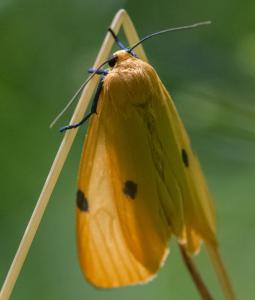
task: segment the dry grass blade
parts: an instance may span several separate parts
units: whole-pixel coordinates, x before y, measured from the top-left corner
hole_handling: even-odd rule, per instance
[[[210,245],[206,244],[206,248],[211,260],[216,274],[218,278],[218,280],[221,286],[226,299],[229,300],[234,300],[236,299],[234,291],[227,273],[220,255],[218,249]]]
[[[213,300],[212,296],[210,295],[209,291],[204,282],[195,265],[191,259],[187,254],[183,246],[179,244],[179,248],[184,262],[187,268],[196,287],[200,295],[203,300]]]
[[[0,293],[0,300],[7,300],[10,296],[23,265],[42,218],[47,205],[69,152],[77,132],[77,128],[66,132],[48,175],[32,215],[30,219],[21,241],[8,273],[5,280]],[[127,36],[128,42],[131,44],[139,41],[139,39],[132,22],[124,9],[118,11],[113,20],[111,26],[112,29],[117,33],[122,25]],[[94,76],[85,87],[80,98],[70,122],[72,124],[81,120],[85,112],[98,82],[98,78]],[[105,60],[109,55],[114,41],[109,33],[107,33],[95,62],[94,67],[96,67]],[[141,58],[146,58],[141,45],[138,50]]]

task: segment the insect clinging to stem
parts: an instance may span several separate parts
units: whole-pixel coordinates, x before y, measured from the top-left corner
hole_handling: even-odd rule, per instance
[[[155,35],[174,30],[170,29],[152,34],[139,41],[135,28],[126,11],[121,9],[113,19],[110,32],[106,36],[89,79],[80,88],[61,114],[56,118],[53,124],[82,90],[82,95],[72,118],[71,125],[64,127],[63,131],[77,126],[89,119],[89,127],[81,159],[77,197],[77,235],[79,256],[82,270],[86,278],[95,286],[107,288],[147,282],[156,274],[168,253],[168,242],[171,237],[175,237],[180,247],[182,255],[202,298],[206,300],[212,299],[202,286],[201,281],[193,269],[191,255],[197,253],[203,240],[223,289],[226,300],[234,300],[235,296],[220,256],[216,236],[214,208],[198,161],[191,148],[188,136],[170,96],[153,67],[148,63],[141,42]],[[51,195],[76,134],[76,130],[68,130],[64,136],[35,207],[0,292],[0,299],[7,300],[10,296],[30,248]],[[97,81],[96,75],[100,75],[101,79],[94,100],[91,111],[83,120],[77,123],[82,117]],[[132,46],[127,49],[115,35],[122,25],[129,42]],[[105,60],[109,53],[114,39],[121,49]],[[187,29],[208,23],[207,22],[181,27]],[[110,68],[103,68],[107,62]]]
[[[147,36],[130,47],[125,47],[110,27],[109,31],[120,49],[98,67],[88,70],[92,74],[89,80],[95,75],[101,75],[90,113],[79,122],[63,127],[61,131],[76,128],[89,119],[89,126],[81,158],[77,196],[77,230],[78,250],[82,271],[89,282],[98,287],[108,288],[146,282],[155,275],[168,253],[168,240],[174,235],[187,257],[199,252],[202,240],[206,244],[221,279],[227,299],[234,299],[233,292],[219,255],[216,234],[214,208],[198,160],[192,150],[187,133],[170,96],[153,67],[135,54],[135,48],[143,42],[153,36],[171,31],[194,28],[211,22],[202,22],[191,25],[164,30]],[[108,63],[108,68],[103,67]]]

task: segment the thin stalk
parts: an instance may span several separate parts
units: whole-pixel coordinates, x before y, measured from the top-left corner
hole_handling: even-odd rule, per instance
[[[8,300],[11,294],[26,258],[33,240],[35,236],[51,195],[56,184],[59,176],[75,138],[78,129],[75,129],[66,131],[63,139],[55,158],[46,180],[32,215],[29,221],[15,256],[8,272],[0,293],[0,300]],[[139,39],[133,24],[125,10],[121,9],[117,13],[112,21],[111,28],[117,33],[123,24],[124,31],[127,35],[128,42],[131,44],[139,41]],[[80,98],[70,122],[70,124],[76,123],[81,120],[87,108],[98,81],[98,77],[94,76],[85,87]],[[110,33],[107,33],[100,50],[94,65],[94,69],[101,64],[109,55],[114,41]],[[141,46],[139,50],[141,58],[145,58],[145,55]]]
[[[235,300],[236,298],[234,291],[229,278],[223,262],[219,252],[218,248],[213,246],[209,244],[206,244],[206,248],[210,258],[216,274],[218,278],[219,283],[221,286],[226,300]]]
[[[179,243],[179,248],[184,262],[187,268],[196,287],[200,295],[203,300],[213,300],[213,299],[201,276],[198,271],[194,263],[190,257],[191,256],[187,255],[185,248],[181,245]]]

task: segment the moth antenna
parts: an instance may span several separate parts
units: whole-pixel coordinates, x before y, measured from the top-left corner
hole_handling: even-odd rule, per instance
[[[123,50],[127,50],[128,49],[121,41],[111,28],[108,29],[108,30],[111,34],[115,41],[119,47],[119,48]]]
[[[67,104],[64,108],[55,118],[51,123],[49,126],[49,128],[52,128],[56,123],[68,109],[70,106],[74,101],[81,91],[85,85],[86,84],[86,80],[78,89],[77,91]]]
[[[166,33],[171,31],[184,30],[191,29],[200,26],[207,25],[211,24],[211,21],[203,21],[205,22],[200,22],[190,25],[175,27],[163,30],[146,36],[139,41],[130,48],[129,47],[127,51],[131,53],[133,49],[146,40],[149,39],[154,36]],[[101,64],[79,88],[72,98],[71,99],[64,108],[51,123],[49,127],[52,128],[67,110],[74,101],[79,94],[86,85],[94,76],[98,70],[99,69],[105,64],[109,62],[109,59]],[[120,48],[125,50],[127,49],[114,32],[110,27],[109,31]]]
[[[193,28],[205,25],[207,25],[211,24],[211,21],[202,21],[204,22],[200,22],[190,25],[183,26],[170,28],[160,31],[153,33],[148,35],[143,38],[138,42],[131,47],[129,48],[128,52],[130,52],[140,44],[146,40],[149,39],[154,36],[162,34],[173,31],[182,30],[192,29]]]
[[[98,67],[94,70],[94,71],[85,82],[83,82],[81,86],[78,89],[74,95],[64,108],[51,123],[49,127],[50,128],[52,128],[56,123],[62,116],[67,110],[70,106],[75,100],[76,98],[87,84],[94,76],[98,71],[100,69],[107,63],[109,62],[109,59],[104,62]]]

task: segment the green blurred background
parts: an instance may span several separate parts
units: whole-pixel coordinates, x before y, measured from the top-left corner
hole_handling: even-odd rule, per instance
[[[111,0],[107,1],[89,0],[58,1],[40,0],[0,0],[0,97],[1,159],[0,222],[0,285],[4,279],[63,135],[56,129],[68,123],[73,107],[53,130],[49,130],[48,125],[86,77],[86,71],[93,63],[107,29],[118,8],[126,8],[135,24],[140,36],[175,25],[182,25],[209,19],[213,21],[213,25],[190,31],[178,32],[152,39],[144,44],[148,57],[172,95],[191,137],[194,149],[198,152],[212,192],[217,210],[220,247],[239,299],[254,299],[255,257],[255,203],[254,199],[255,133],[254,79],[255,75],[255,2],[247,0],[241,1],[220,0],[206,2],[201,0],[187,1],[142,0],[138,1]],[[80,130],[45,214],[11,299],[90,299],[95,300],[108,299],[147,299],[200,299],[180,258],[175,241],[171,241],[171,254],[156,279],[147,285],[103,291],[94,289],[83,279],[76,256],[74,204],[76,188],[76,179],[82,145],[86,128]],[[223,299],[204,250],[196,259],[210,288],[217,299]]]

